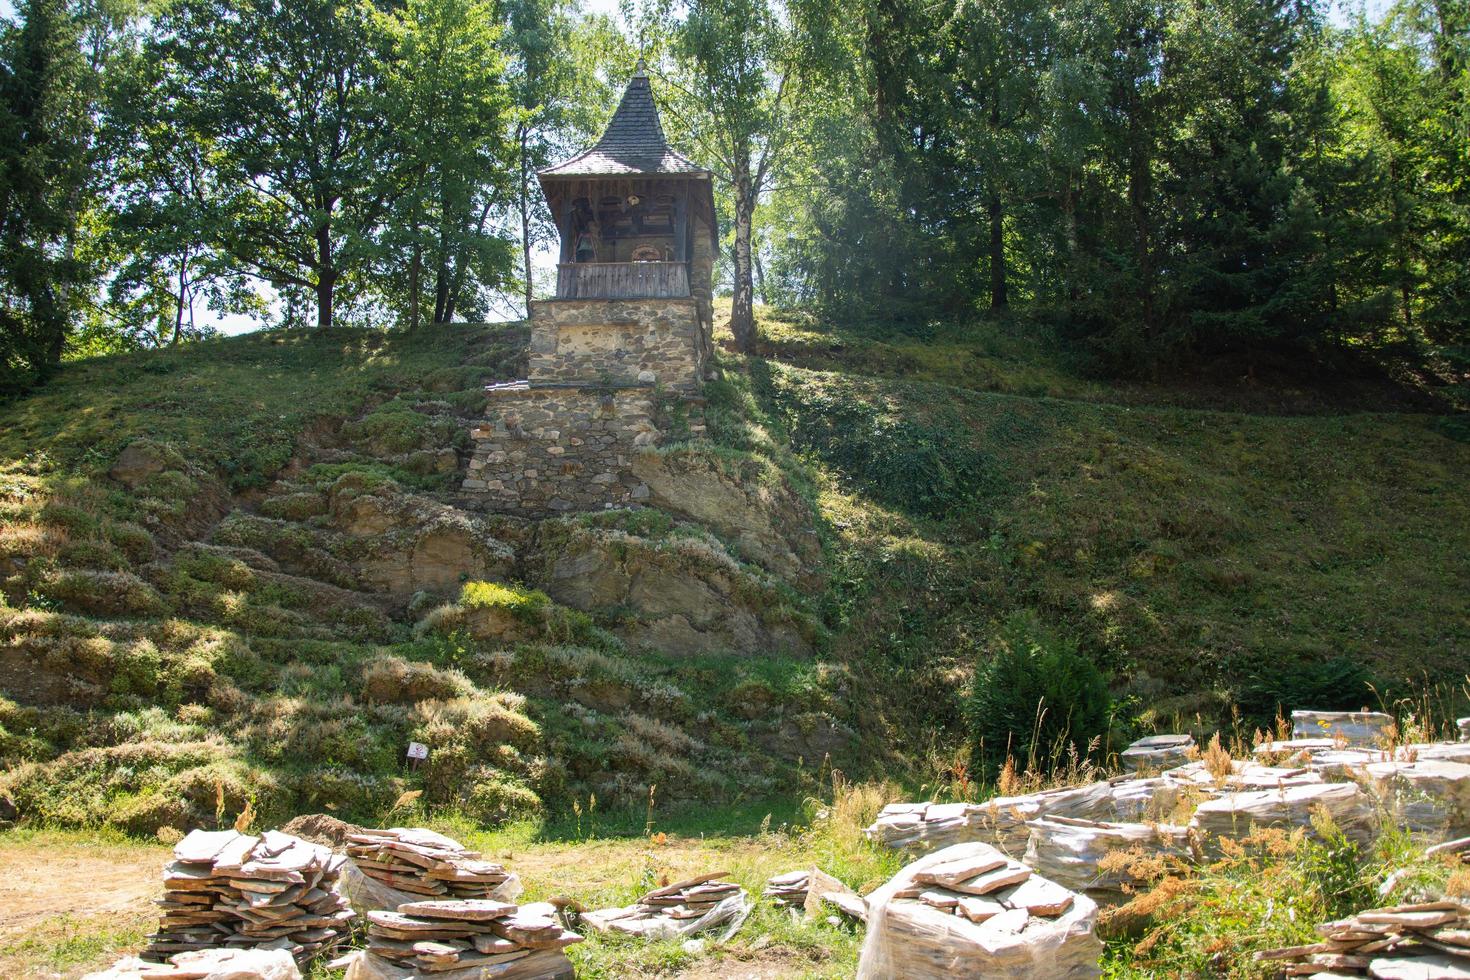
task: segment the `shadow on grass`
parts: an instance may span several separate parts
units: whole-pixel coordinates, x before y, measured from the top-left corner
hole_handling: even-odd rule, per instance
[[[715,805],[684,803],[666,808],[655,805],[651,817],[647,809],[620,808],[606,812],[584,809],[582,814],[562,814],[539,821],[529,841],[536,843],[576,843],[588,840],[629,840],[660,833],[686,838],[732,838],[755,837],[767,830],[803,826],[808,822],[801,798],[793,797]]]

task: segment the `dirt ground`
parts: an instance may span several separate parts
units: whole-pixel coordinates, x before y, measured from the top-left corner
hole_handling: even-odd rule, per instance
[[[52,840],[43,836],[32,839],[0,840],[0,976],[7,978],[72,978],[111,964],[121,948],[136,947],[151,928],[157,911],[151,903],[160,890],[159,872],[169,853],[166,847]]]

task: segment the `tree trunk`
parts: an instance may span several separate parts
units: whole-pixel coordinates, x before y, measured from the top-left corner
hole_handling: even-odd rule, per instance
[[[766,289],[764,272],[759,250],[754,250],[753,254],[756,294],[763,305],[770,305]]]
[[[170,346],[177,346],[180,337],[186,298],[186,259],[181,258],[179,263],[178,278],[178,291],[176,299],[175,321]]]
[[[1067,251],[1066,262],[1066,288],[1067,298],[1070,303],[1076,303],[1080,297],[1079,272],[1078,235],[1076,209],[1076,196],[1071,173],[1069,171],[1066,181],[1062,202],[1065,242]]]
[[[420,323],[420,286],[422,263],[422,243],[415,239],[409,271],[409,330],[416,330]]]
[[[990,248],[990,309],[1004,309],[1008,304],[1004,243],[1004,214],[1001,198],[997,190],[992,189],[989,202]]]
[[[317,248],[317,283],[316,287],[318,328],[327,329],[333,326],[334,287],[338,274],[333,264],[331,233],[330,225],[324,222],[318,229],[316,234]]]
[[[522,235],[523,264],[525,279],[525,294],[526,314],[529,319],[533,294],[532,245],[530,235],[529,146],[529,129],[523,123],[519,128],[520,162],[520,172],[519,205]]]
[[[740,160],[735,174],[736,218],[734,250],[734,283],[732,303],[731,324],[735,349],[743,354],[753,352],[756,333],[753,312],[752,251],[751,245],[755,191],[746,160]]]

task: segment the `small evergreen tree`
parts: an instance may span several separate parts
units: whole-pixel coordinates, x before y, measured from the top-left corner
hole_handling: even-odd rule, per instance
[[[1014,614],[999,630],[991,646],[989,659],[978,665],[966,704],[966,719],[972,745],[972,757],[985,773],[993,775],[1011,757],[1021,767],[1048,770],[1075,750],[1079,756],[1088,756],[1093,739],[1107,731],[1110,699],[1105,678],[1092,662],[1079,654],[1075,643],[1065,640],[1043,627],[1033,613]]]

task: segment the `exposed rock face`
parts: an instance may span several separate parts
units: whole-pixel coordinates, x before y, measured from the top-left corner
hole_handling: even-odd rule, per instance
[[[124,448],[109,471],[110,476],[131,489],[137,489],[150,477],[169,468],[168,453],[155,443],[140,439],[131,443]]]
[[[633,463],[633,472],[650,491],[647,503],[703,524],[734,544],[740,553],[764,568],[807,587],[819,585],[821,553],[811,508],[785,481],[781,475],[752,460],[737,464],[724,462],[696,452],[642,453]]]
[[[356,474],[346,474],[333,485],[329,493],[329,518],[342,533],[363,540],[365,553],[358,563],[358,573],[365,586],[377,591],[404,594],[424,590],[440,592],[452,591],[467,579],[505,579],[515,558],[513,550],[497,538],[483,521],[459,509],[423,497],[406,494],[382,484],[371,484]]]
[[[774,584],[762,580],[730,558],[716,542],[688,538],[654,542],[619,531],[563,526],[554,546],[546,549],[540,559],[542,587],[556,601],[584,612],[622,614],[613,630],[636,649],[656,650],[677,655],[720,651],[806,655],[812,647],[800,616],[784,608]]]

